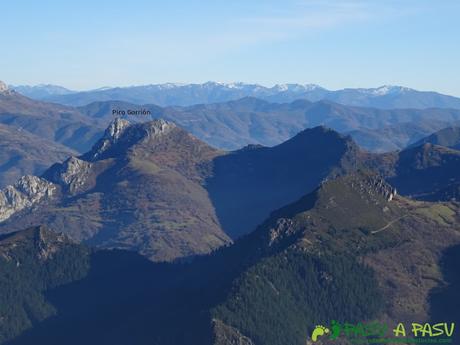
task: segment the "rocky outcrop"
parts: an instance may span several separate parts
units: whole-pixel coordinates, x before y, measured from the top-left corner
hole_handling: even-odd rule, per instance
[[[0,222],[5,220],[12,216],[15,213],[36,204],[44,199],[52,197],[56,190],[56,186],[45,179],[30,175],[26,175],[19,179],[15,185],[9,186],[0,191]]]
[[[117,118],[110,124],[105,133],[104,138],[105,139],[109,139],[114,141],[120,138],[125,129],[130,125],[129,121],[121,119],[122,118]]]
[[[379,196],[384,198],[388,201],[391,201],[397,194],[397,189],[393,187],[389,184],[381,177],[377,175],[372,173],[367,173],[369,174],[364,174],[362,179],[358,179],[352,182],[351,186],[359,191],[358,192],[367,194],[372,197],[376,197]]]
[[[35,247],[38,249],[37,258],[41,260],[46,260],[53,257],[53,255],[61,249],[63,245],[71,242],[64,234],[60,233],[56,233],[50,230],[47,230],[44,226],[40,226],[34,229],[34,237]]]
[[[391,186],[387,183],[385,181],[383,178],[375,178],[371,181],[370,181],[377,192],[389,201],[391,201],[397,194],[397,190]]]
[[[8,87],[4,82],[0,81],[0,92],[4,92],[9,90]]]
[[[125,129],[129,127],[130,125],[129,121],[118,118],[113,121],[105,131],[104,135],[94,146],[90,154],[91,158],[96,159],[100,156],[111,146],[120,138]]]
[[[144,139],[148,140],[168,133],[177,126],[173,123],[161,119],[155,120],[145,123],[132,124],[128,121],[117,117],[109,126],[106,130],[102,139],[97,142],[90,153],[84,156],[85,159],[92,160],[97,160],[106,156],[109,151],[119,149],[125,149],[133,145],[138,143]]]
[[[281,218],[276,221],[276,225],[269,230],[269,240],[268,245],[271,246],[282,241],[284,239],[293,235],[295,231],[293,226],[293,222],[291,219]]]
[[[146,123],[146,125],[141,125],[144,129],[146,132],[148,138],[157,137],[167,134],[173,129],[177,127],[174,123],[161,119],[159,119]]]
[[[0,239],[0,257],[8,261],[16,261],[16,266],[21,266],[21,260],[17,255],[17,247],[26,246],[29,248],[25,251],[29,254],[34,254],[38,260],[44,261],[53,257],[53,255],[63,248],[65,245],[73,243],[68,237],[61,233],[57,233],[48,229],[44,226],[39,226],[12,233],[4,239]]]
[[[215,319],[212,320],[213,326],[214,338],[213,345],[254,345],[253,341],[249,338],[241,334],[238,329],[225,324],[220,320]]]
[[[45,177],[49,180],[64,187],[70,194],[74,194],[79,192],[85,184],[89,175],[91,169],[92,163],[86,161],[73,156],[72,156],[63,163],[56,166],[52,168],[47,172]]]
[[[0,82],[0,95],[10,95],[15,93],[15,91],[14,91],[7,86],[7,84],[1,81]]]

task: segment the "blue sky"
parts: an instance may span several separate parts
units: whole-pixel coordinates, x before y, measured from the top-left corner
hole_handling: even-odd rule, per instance
[[[123,1],[54,1],[48,0],[34,1],[1,1],[0,68],[0,79],[11,84],[53,83],[76,89],[172,82],[238,81],[260,83],[268,86],[278,83],[315,83],[331,89],[350,87],[374,87],[386,84],[402,85],[423,90],[434,90],[460,97],[460,1],[429,1],[421,0],[379,1],[331,0],[319,1],[297,0],[270,1],[246,0],[182,1],[178,0],[158,1],[137,0]]]

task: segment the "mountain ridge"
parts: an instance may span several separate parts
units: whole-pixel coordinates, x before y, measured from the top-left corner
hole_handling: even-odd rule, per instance
[[[400,322],[429,322],[432,308],[442,308],[448,297],[443,280],[450,282],[441,264],[447,248],[453,248],[460,243],[460,236],[455,226],[460,216],[460,210],[457,203],[431,203],[414,201],[397,195],[390,200],[387,193],[393,193],[393,188],[371,172],[361,171],[326,181],[320,186],[293,203],[273,212],[257,229],[228,246],[187,263],[162,265],[144,261],[121,251],[97,251],[91,254],[89,274],[85,265],[87,253],[76,250],[73,260],[84,268],[81,275],[45,295],[55,297],[44,302],[52,304],[60,312],[54,317],[47,316],[27,332],[16,332],[11,345],[24,345],[39,341],[44,343],[97,344],[103,341],[130,340],[140,345],[151,344],[153,338],[157,344],[170,345],[186,342],[207,345],[253,344],[284,345],[288,338],[291,344],[301,345],[310,340],[311,331],[318,324],[327,324],[332,320],[351,323],[377,321],[394,328]],[[23,259],[24,265],[35,265],[36,261]],[[450,313],[446,316],[457,322],[459,316]],[[453,295],[448,303],[458,303],[458,296]],[[13,306],[20,306],[20,301],[11,300]],[[33,277],[25,275],[23,279],[33,282]],[[91,337],[87,336],[86,330],[91,329]],[[446,209],[451,211],[447,217]]]
[[[267,146],[273,146],[291,137],[304,128],[325,125],[343,133],[352,134],[362,148],[378,151],[401,149],[431,133],[432,129],[440,129],[460,121],[460,110],[440,109],[381,109],[346,106],[327,100],[312,102],[305,100],[298,100],[288,103],[272,103],[252,97],[244,98],[223,103],[199,104],[187,107],[161,107],[146,104],[141,106],[122,102],[97,102],[78,109],[85,115],[106,123],[113,118],[112,110],[148,110],[151,114],[143,117],[127,116],[123,117],[134,122],[147,121],[156,118],[163,118],[174,122],[213,146],[228,150],[238,149],[249,144],[261,144]]]
[[[430,143],[436,145],[443,146],[459,150],[460,148],[460,126],[448,126],[450,127],[443,128],[438,131],[433,133],[426,137],[421,139],[410,146],[410,147],[414,147],[419,146],[425,143]]]
[[[96,120],[87,117],[74,108],[52,103],[34,100],[30,98],[26,97],[15,91],[0,92],[0,123],[15,128],[27,131],[40,137],[55,141],[72,149],[78,151],[85,151],[92,146],[94,140],[99,136],[103,129],[103,125]]]
[[[348,138],[324,127],[305,130],[284,143],[274,147],[253,146],[242,150],[227,152],[214,149],[174,124],[161,119],[140,123],[132,123],[118,118],[107,129],[104,135],[88,153],[69,159],[50,168],[40,177],[29,177],[34,193],[23,192],[22,185],[7,187],[3,192],[5,199],[0,208],[3,222],[0,227],[9,231],[18,230],[32,224],[47,224],[50,228],[65,232],[77,241],[84,241],[93,245],[136,250],[155,260],[169,260],[207,252],[245,234],[265,219],[272,210],[280,207],[314,188],[326,177],[343,174],[356,168],[355,158],[360,154],[359,148]],[[319,154],[314,148],[320,142],[327,150]]]
[[[432,107],[449,108],[460,108],[460,98],[429,91],[419,91],[401,86],[385,85],[374,88],[346,88],[332,91],[313,84],[277,84],[271,87],[256,84],[207,82],[202,84],[176,84],[172,83],[106,88],[76,92],[68,92],[58,89],[59,94],[50,94],[46,87],[43,96],[36,96],[39,86],[29,88],[25,87],[17,87],[18,90],[29,96],[74,106],[81,106],[96,101],[102,101],[115,100],[143,104],[153,103],[162,106],[185,106],[202,103],[211,103],[228,101],[248,96],[252,96],[275,102],[286,102],[298,99],[306,99],[312,101],[316,101],[324,99],[347,105],[364,106],[382,108],[428,108]]]

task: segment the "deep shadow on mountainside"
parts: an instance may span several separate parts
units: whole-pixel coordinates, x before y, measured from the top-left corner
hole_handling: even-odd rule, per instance
[[[430,307],[430,313],[432,321],[436,322],[440,320],[448,320],[458,325],[460,321],[460,300],[458,297],[458,292],[460,288],[460,245],[457,244],[443,251],[440,261],[440,266],[444,279],[442,284],[431,292],[429,297]],[[457,331],[454,335],[454,343],[460,342],[460,336]]]
[[[400,193],[417,199],[431,201],[440,201],[459,200],[460,196],[460,151],[446,147],[426,143],[419,146],[411,147],[401,151],[377,155],[370,155],[367,165],[378,171],[393,185],[398,189]]]
[[[238,151],[226,152],[214,149],[174,124],[163,120],[132,124],[119,118],[111,124],[100,141],[84,155],[71,158],[48,169],[41,177],[25,176],[14,185],[4,189],[0,195],[0,228],[2,232],[19,230],[35,224],[45,224],[55,231],[66,233],[75,240],[99,247],[134,250],[156,261],[171,261],[209,252],[249,232],[266,219],[272,211],[294,201],[317,187],[322,181],[366,167],[379,171],[401,194],[422,200],[445,201],[458,198],[458,173],[459,153],[455,150],[429,144],[393,153],[377,155],[361,151],[352,140],[324,127],[304,130],[284,143],[273,147],[249,146]]]
[[[436,308],[443,307],[432,297],[442,285],[441,281],[452,282],[441,267],[444,252],[460,242],[458,229],[459,205],[455,203],[431,203],[416,201],[395,195],[394,189],[373,173],[361,172],[326,181],[313,192],[276,211],[252,233],[209,255],[196,258],[191,263],[171,264],[153,263],[136,254],[115,250],[90,251],[81,245],[71,245],[61,236],[40,228],[18,233],[0,239],[0,283],[4,292],[26,288],[30,299],[25,301],[15,299],[13,294],[2,294],[2,304],[12,311],[1,327],[17,325],[8,344],[173,344],[186,343],[195,345],[266,344],[305,344],[316,324],[327,324],[333,319],[342,322],[377,320],[393,325],[398,322],[429,320]],[[451,294],[452,303],[458,303],[458,296]],[[15,281],[4,279],[7,275],[18,277]],[[73,264],[60,271],[69,259]],[[42,315],[42,319],[31,319],[36,314]],[[61,246],[73,251],[60,250]]]
[[[223,229],[234,238],[249,232],[264,220],[272,211],[297,199],[307,192],[316,188],[323,179],[355,170],[360,164],[360,151],[350,138],[342,136],[336,132],[324,127],[318,127],[303,131],[284,143],[271,148],[256,146],[252,146],[217,157],[213,163],[213,174],[206,182],[206,186]]]
[[[27,177],[3,191],[2,220],[0,226],[3,231],[14,231],[35,224],[47,224],[51,229],[68,234],[76,240],[99,246],[135,250],[157,261],[170,260],[208,252],[252,230],[275,210],[317,187],[323,179],[356,169],[360,151],[351,140],[323,127],[305,130],[283,144],[270,148],[254,146],[232,152],[224,152],[212,148],[170,122],[159,120],[146,123],[131,124],[124,120],[117,120],[107,129],[103,138],[87,153],[79,157],[72,157],[61,164],[55,164],[40,177]],[[11,194],[15,195],[14,203],[8,200]],[[317,144],[325,147],[321,152],[317,150]]]

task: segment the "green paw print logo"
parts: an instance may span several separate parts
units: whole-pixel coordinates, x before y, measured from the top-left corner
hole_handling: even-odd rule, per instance
[[[324,335],[329,333],[331,331],[326,327],[321,325],[317,325],[313,331],[311,337],[312,341],[315,342],[319,339],[317,338],[320,337]]]

